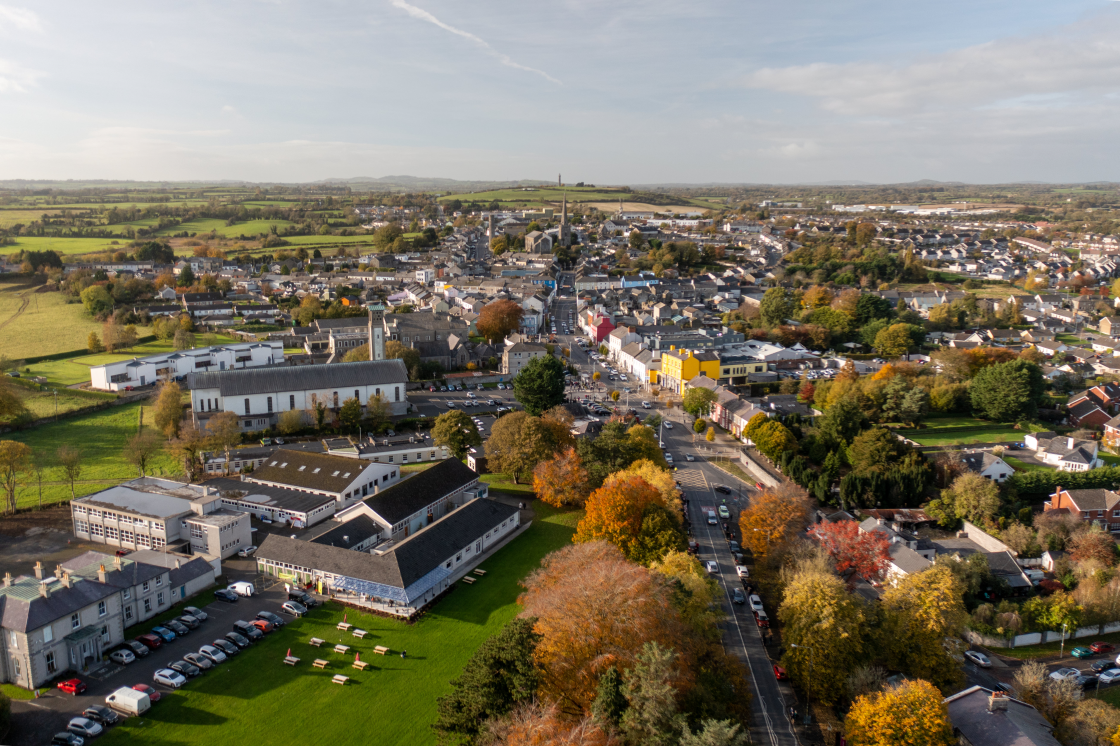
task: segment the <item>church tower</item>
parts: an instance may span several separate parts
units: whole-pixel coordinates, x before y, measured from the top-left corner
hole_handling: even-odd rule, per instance
[[[368,313],[368,343],[371,361],[385,359],[384,344],[384,320],[385,310],[384,306],[378,304],[369,306]]]
[[[568,222],[566,196],[566,192],[563,201],[561,217],[558,234],[558,242],[561,247],[570,247],[572,243],[571,232],[571,228]]]

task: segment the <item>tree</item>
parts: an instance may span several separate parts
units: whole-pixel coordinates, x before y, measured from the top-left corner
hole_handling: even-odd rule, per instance
[[[705,435],[705,440],[709,443],[713,443],[715,440],[715,431],[714,427],[709,427]]]
[[[879,427],[874,427],[863,432],[854,438],[848,450],[848,456],[854,473],[861,476],[885,472],[903,453],[903,444],[889,430]]]
[[[123,449],[123,458],[137,468],[140,477],[144,477],[149,463],[154,456],[160,451],[161,445],[157,437],[150,430],[145,430],[129,438]]]
[[[385,355],[386,359],[401,359],[405,364],[406,369],[410,371],[419,366],[420,362],[420,352],[412,348],[407,347],[397,340],[389,340],[385,342]]]
[[[704,719],[701,724],[701,729],[693,734],[686,723],[678,746],[749,746],[749,735],[740,725],[727,720]]]
[[[513,619],[496,634],[484,641],[470,658],[459,677],[451,682],[452,691],[437,700],[437,718],[431,727],[435,730],[440,744],[480,744],[481,727],[487,720],[507,714],[518,704],[532,700],[539,684],[539,678],[534,662],[534,654],[542,637],[533,628],[536,620],[530,617]]]
[[[206,428],[209,433],[208,440],[208,446],[214,450],[222,451],[225,457],[227,474],[230,468],[231,458],[231,451],[235,446],[240,445],[243,439],[238,416],[234,412],[223,411],[211,417],[206,424]]]
[[[678,708],[676,687],[680,673],[675,664],[676,654],[653,641],[645,643],[633,667],[624,674],[625,691],[628,706],[622,717],[621,729],[631,743],[655,746],[670,746],[677,743],[681,732],[685,726],[685,721]]]
[[[1045,384],[1041,369],[1037,364],[1019,359],[982,368],[972,379],[969,390],[973,407],[980,416],[999,422],[1011,422],[1034,418],[1037,414],[1038,406],[1045,393]]]
[[[189,265],[184,267],[178,276],[176,284],[180,287],[190,287],[194,285],[196,280],[193,271]]]
[[[764,555],[777,548],[800,532],[808,517],[808,504],[804,496],[796,487],[784,486],[780,488],[765,491],[756,496],[740,514],[739,522],[744,546],[748,547],[755,554]]]
[[[828,553],[835,565],[837,572],[848,581],[849,588],[853,587],[857,577],[868,581],[879,578],[888,567],[890,560],[889,548],[890,543],[885,534],[878,531],[862,532],[855,521],[823,522],[815,525],[811,530],[813,536]]]
[[[616,667],[610,666],[600,678],[595,699],[591,709],[592,717],[603,727],[610,730],[617,729],[628,705],[626,698],[623,692],[623,680]]]
[[[784,324],[786,320],[792,317],[795,312],[795,302],[786,288],[776,287],[767,290],[760,304],[760,319],[766,328],[772,328]]]
[[[20,442],[7,440],[0,440],[0,485],[4,490],[7,501],[7,510],[13,514],[16,510],[16,495],[18,484],[24,473],[30,469],[31,465],[32,451],[30,447]]]
[[[1076,563],[1081,564],[1092,560],[1097,562],[1104,567],[1111,567],[1116,564],[1116,545],[1110,534],[1103,529],[1098,523],[1093,522],[1089,527],[1074,534],[1069,542],[1070,558]]]
[[[592,380],[596,382],[597,382],[601,380],[601,374],[599,371],[595,371],[592,375]]]
[[[827,408],[824,413],[818,420],[818,432],[821,437],[836,444],[848,445],[868,424],[868,416],[854,396],[846,396]]]
[[[541,462],[535,467],[533,474],[533,490],[542,501],[555,507],[572,506],[582,506],[587,497],[589,477],[575,448],[570,447],[552,458]]]
[[[700,387],[692,387],[687,390],[682,400],[682,408],[694,417],[700,418],[709,416],[711,412],[711,405],[717,401],[717,396],[714,391]]]
[[[942,505],[951,506],[956,517],[982,526],[992,521],[1001,507],[1001,503],[998,486],[990,480],[974,472],[968,471],[955,478],[950,488],[941,492]]]
[[[563,403],[565,398],[564,365],[556,358],[550,355],[532,359],[513,379],[513,386],[516,399],[521,403],[528,414],[536,416],[553,407]]]
[[[561,445],[557,440],[556,429],[538,417],[534,417],[525,412],[514,412],[498,419],[493,425],[490,436],[485,443],[485,449],[490,469],[495,472],[506,473],[518,484],[521,477],[532,472],[541,461],[551,458]]]
[[[686,551],[688,539],[682,528],[679,513],[659,505],[649,505],[643,512],[640,530],[629,548],[628,559],[643,565],[651,566],[659,562],[671,553],[682,553]]]
[[[281,435],[287,435],[295,433],[301,430],[305,427],[306,420],[305,411],[297,409],[282,411],[278,417],[276,429]]]
[[[350,349],[343,357],[342,362],[358,362],[367,361],[370,359],[368,343]]]
[[[98,317],[112,312],[114,305],[114,300],[104,285],[92,285],[81,291],[80,298],[87,311],[94,317]]]
[[[193,422],[188,422],[185,426],[181,427],[177,436],[169,444],[170,451],[183,465],[188,481],[194,481],[198,468],[200,455],[207,447],[208,436],[197,429]]]
[[[767,421],[759,426],[751,437],[758,451],[774,461],[778,460],[783,452],[796,452],[798,444],[792,432],[778,421],[767,418]]]
[[[856,668],[866,655],[863,629],[868,621],[861,601],[847,590],[842,580],[831,573],[815,569],[807,569],[796,573],[787,585],[777,614],[782,626],[783,644],[787,647],[782,662],[790,677],[811,697],[829,704],[836,702],[843,690],[844,683],[850,671]]]
[[[6,379],[0,379],[0,421],[12,422],[29,417],[29,413],[21,398],[13,385],[9,384]]]
[[[82,462],[82,455],[79,449],[65,445],[58,448],[56,452],[56,460],[63,472],[64,477],[70,484],[72,499],[76,498],[75,491],[75,482],[80,479],[83,467]]]
[[[471,448],[480,446],[482,442],[477,427],[471,418],[460,410],[451,410],[438,416],[432,428],[431,434],[435,445],[447,448],[454,458],[462,460]]]
[[[913,343],[909,324],[898,323],[890,326],[878,332],[875,337],[873,346],[883,357],[897,357],[907,352]]]
[[[942,565],[901,577],[883,593],[881,606],[883,617],[879,646],[891,670],[901,670],[911,677],[924,679],[942,687],[951,687],[957,684],[961,676],[959,664],[946,651],[943,640],[961,635],[968,615],[963,598],[963,585],[948,567]]]
[[[1120,709],[1100,699],[1083,699],[1075,704],[1073,711],[1062,725],[1061,732],[1064,743],[1070,743],[1076,746],[1095,746],[1115,743],[1115,735],[1120,732]]]
[[[894,310],[888,300],[880,296],[869,293],[862,293],[855,305],[855,319],[857,323],[861,327],[876,319],[891,319],[894,315]]]
[[[660,493],[642,478],[635,475],[628,475],[609,481],[588,496],[585,507],[585,515],[580,521],[573,541],[580,543],[596,541],[606,541],[618,547],[627,558],[631,558],[632,545],[639,535],[647,507],[654,505],[665,506],[664,499]]]
[[[665,575],[627,561],[617,547],[605,542],[588,542],[568,546],[546,556],[539,567],[521,582],[526,591],[518,599],[523,608],[522,616],[538,618],[534,628],[542,637],[535,656],[541,673],[540,695],[573,712],[587,712],[598,693],[598,680],[609,664],[625,671],[633,665],[646,642],[657,642],[666,647],[681,650],[690,631],[673,604],[671,590]]]
[[[175,330],[173,340],[173,347],[177,350],[183,350],[192,349],[195,345],[195,335],[187,329],[181,327]]]
[[[514,301],[506,299],[499,299],[487,304],[481,309],[476,325],[479,334],[486,338],[491,344],[495,344],[504,339],[511,333],[517,331],[520,327],[524,311],[522,307]]]
[[[386,429],[391,421],[392,413],[392,406],[383,394],[375,393],[367,400],[364,417],[364,423],[367,430],[372,433],[379,433]]]
[[[956,743],[943,696],[929,681],[911,680],[884,691],[858,697],[849,712],[845,722],[848,742],[854,746],[951,746]]]
[[[360,401],[354,397],[350,397],[345,400],[339,410],[339,420],[342,426],[349,431],[357,430],[361,423],[362,419],[362,406]]]
[[[87,350],[91,353],[95,354],[104,351],[104,347],[96,331],[90,331],[87,340]]]
[[[154,425],[170,439],[176,437],[180,431],[181,423],[183,414],[182,393],[178,384],[174,382],[165,382],[159,387],[153,407]]]
[[[613,402],[618,402],[621,397],[619,390],[614,390],[610,392],[610,397]]]

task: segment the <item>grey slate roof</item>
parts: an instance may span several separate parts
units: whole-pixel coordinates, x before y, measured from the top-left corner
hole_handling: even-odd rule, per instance
[[[1053,736],[1052,727],[1035,708],[1016,699],[1008,698],[1006,710],[989,711],[988,698],[993,691],[979,686],[975,686],[944,699],[953,728],[961,733],[962,739],[973,746],[1059,746],[1060,742]]]
[[[197,578],[208,574],[215,575],[214,567],[204,558],[179,555],[151,550],[138,550],[128,556],[135,557],[136,561],[163,567],[170,571],[170,587],[184,585]]]
[[[141,584],[167,572],[166,568],[158,567],[148,563],[137,562],[127,557],[121,559],[121,569],[117,571],[115,563],[116,557],[96,551],[89,551],[62,563],[62,567],[74,575],[97,581],[99,568],[103,565],[106,570],[106,584],[119,588],[130,588]]]
[[[968,469],[976,473],[980,473],[992,466],[998,466],[1003,463],[1006,467],[1006,473],[1010,474],[1013,469],[1009,466],[998,457],[989,452],[984,451],[977,453],[967,453],[961,454],[961,461]]]
[[[6,629],[24,632],[32,631],[82,609],[119,592],[115,587],[74,577],[69,588],[64,587],[60,581],[53,581],[48,584],[50,595],[44,598],[39,595],[40,581],[33,577],[24,576],[15,579],[10,587],[0,589],[0,626]]]
[[[367,515],[361,514],[311,539],[313,543],[344,548],[351,548],[381,533],[382,527]]]
[[[340,493],[350,485],[370,463],[352,458],[298,450],[279,449],[251,473],[244,476],[243,482],[271,482],[299,488]]]
[[[453,493],[477,481],[479,475],[455,458],[447,458],[432,467],[387,488],[363,501],[367,506],[388,523],[394,524],[405,519],[445,496]]]
[[[218,388],[222,396],[239,396],[280,391],[298,391],[316,389],[344,389],[365,385],[384,385],[396,383],[404,384],[407,380],[407,372],[404,362],[398,359],[320,365],[255,368],[189,374],[188,383],[191,389]]]
[[[890,545],[888,549],[892,562],[899,570],[908,575],[921,572],[931,567],[931,562],[904,544],[896,542]]]

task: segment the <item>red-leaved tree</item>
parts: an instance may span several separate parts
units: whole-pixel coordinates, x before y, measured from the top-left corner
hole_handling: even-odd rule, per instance
[[[809,532],[830,555],[834,562],[838,573],[845,578],[849,586],[853,586],[856,578],[861,577],[868,580],[880,577],[885,571],[890,561],[890,556],[888,551],[890,542],[884,533],[878,531],[862,532],[855,521],[839,521],[816,524]]]

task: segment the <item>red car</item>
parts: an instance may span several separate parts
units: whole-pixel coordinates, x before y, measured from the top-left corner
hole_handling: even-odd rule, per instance
[[[773,668],[775,676],[777,680],[784,680],[788,678],[786,670],[782,667],[780,665],[774,664]]]
[[[150,702],[154,703],[160,700],[160,691],[148,685],[144,684],[136,684],[131,689],[144,693],[148,695]]]
[[[164,641],[157,635],[148,633],[137,636],[136,640],[151,650],[155,650],[161,647]]]
[[[62,691],[76,696],[86,691],[87,687],[86,684],[79,679],[75,678],[61,682],[57,685],[57,688]]]
[[[273,631],[274,627],[270,622],[260,619],[256,619],[251,622],[251,625],[257,627],[262,633],[267,634]]]
[[[1115,645],[1099,641],[1092,643],[1089,647],[1093,653],[1112,653],[1115,649]]]
[[[760,628],[769,628],[770,622],[766,612],[756,610],[753,612],[756,619],[757,625]]]

